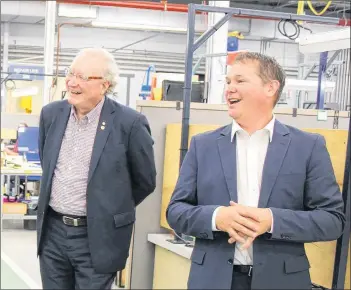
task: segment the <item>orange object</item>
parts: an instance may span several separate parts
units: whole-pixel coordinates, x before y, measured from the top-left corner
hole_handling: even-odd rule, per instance
[[[155,99],[154,93],[154,89],[156,88],[157,81],[157,77],[155,76],[153,76],[151,82],[151,92],[150,99],[153,100]]]
[[[27,204],[23,203],[15,202],[4,202],[3,205],[3,213],[6,214],[26,214],[27,212]]]
[[[239,50],[237,51],[232,51],[228,52],[227,57],[227,65],[232,65],[236,58],[240,53],[244,53],[248,51],[246,50]]]

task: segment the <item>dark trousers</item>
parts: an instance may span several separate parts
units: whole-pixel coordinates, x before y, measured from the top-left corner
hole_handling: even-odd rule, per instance
[[[117,273],[105,274],[100,274],[95,272],[92,265],[91,257],[88,243],[87,230],[87,226],[77,227],[68,226],[63,223],[62,218],[54,214],[51,209],[48,215],[46,222],[46,227],[43,238],[41,255],[39,257],[41,274],[43,289],[110,289]]]
[[[251,284],[252,276],[248,276],[247,274],[244,274],[236,272],[233,271],[232,283],[231,290],[251,290]]]

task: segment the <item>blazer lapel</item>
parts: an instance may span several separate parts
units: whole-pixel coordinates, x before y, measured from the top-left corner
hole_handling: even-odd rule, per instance
[[[49,172],[48,176],[53,176],[53,175],[59,154],[60,151],[63,138],[69,118],[71,110],[71,106],[66,101],[55,118],[52,125],[50,125],[54,128],[50,130],[50,133],[55,135],[50,138],[47,139],[52,140],[51,144],[48,145],[51,147],[51,153],[50,154],[52,157],[49,162],[49,168],[48,172]]]
[[[115,113],[115,107],[109,98],[105,97],[105,102],[102,109],[98,125],[95,139],[92,154],[89,171],[88,178],[88,185],[89,183],[98,163],[99,160],[113,125],[113,119],[115,116],[114,111]]]
[[[237,181],[236,158],[236,142],[234,137],[233,143],[231,140],[231,125],[226,126],[221,133],[221,136],[217,140],[219,153],[222,166],[228,190],[230,196],[230,200],[237,202]]]
[[[274,185],[285,157],[291,140],[288,128],[282,124],[277,120],[274,127],[273,138],[268,147],[263,170],[261,190],[260,195],[258,207],[262,208],[266,207]]]

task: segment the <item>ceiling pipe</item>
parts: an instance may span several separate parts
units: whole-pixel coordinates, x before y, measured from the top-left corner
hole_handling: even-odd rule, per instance
[[[85,5],[102,6],[114,7],[127,8],[132,8],[163,11],[179,12],[188,13],[188,6],[184,4],[177,4],[167,3],[167,1],[163,2],[134,1],[104,1],[82,0],[57,0],[58,3],[73,4]],[[256,19],[265,20],[278,21],[276,19],[267,17],[238,15],[232,16],[237,18]],[[338,26],[351,26],[351,19],[341,18],[340,17]],[[197,14],[205,14],[205,13],[198,11],[197,10]],[[318,20],[313,22],[318,23]]]
[[[163,2],[159,2],[137,1],[102,1],[80,0],[59,0],[58,3],[75,4],[91,5],[100,6],[117,7],[124,8],[135,8],[153,10],[165,11],[178,12],[182,12],[187,13],[188,9],[187,5],[181,4],[174,4]]]

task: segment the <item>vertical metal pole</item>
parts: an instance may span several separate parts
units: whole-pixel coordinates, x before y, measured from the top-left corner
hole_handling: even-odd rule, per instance
[[[10,194],[7,192],[6,193],[5,185],[5,177],[2,173],[1,176],[1,218],[0,222],[1,232],[1,237],[2,239],[3,223],[3,197],[5,193]]]
[[[44,72],[47,76],[44,77],[43,98],[43,105],[49,104],[50,100],[50,88],[52,84],[52,77],[47,75],[51,75],[53,74],[54,58],[54,48],[55,32],[56,10],[56,1],[46,1],[45,29],[45,34],[44,57],[44,65],[45,67]]]
[[[226,64],[227,56],[222,56],[220,57],[214,57],[206,59],[207,67],[206,71],[207,83],[207,93],[208,103],[215,104],[220,104],[224,102],[224,76],[226,73],[227,66]],[[206,54],[227,53],[228,28],[228,21],[225,22],[213,35],[207,42],[206,50]],[[215,26],[218,21],[225,19],[221,13],[213,12],[208,12],[208,28]],[[230,1],[210,1],[208,6],[221,7],[230,7]]]
[[[324,109],[324,101],[325,81],[325,75],[327,63],[328,56],[328,52],[322,52],[320,55],[320,60],[319,71],[318,80],[317,99],[317,109],[322,110]]]
[[[125,77],[127,78],[127,84],[126,88],[127,86],[126,99],[126,106],[128,106],[129,108],[130,104],[130,90],[131,80],[130,82],[131,77],[129,76]]]
[[[347,153],[345,162],[345,166],[343,188],[344,211],[346,219],[346,222],[343,234],[337,241],[333,276],[332,289],[344,289],[346,272],[348,255],[348,250],[350,239],[350,205],[351,171],[351,117],[349,123],[349,129],[347,147]]]
[[[179,169],[182,164],[188,149],[189,133],[190,106],[191,100],[192,77],[193,63],[194,46],[195,28],[195,12],[194,4],[188,4],[188,18],[187,41],[186,54],[185,71],[183,93],[183,105],[182,118],[181,141],[180,156]],[[175,233],[176,235],[172,242],[177,244],[182,243],[186,240],[190,241],[193,239],[188,236],[181,233]]]
[[[3,72],[7,72],[8,70],[8,64],[9,44],[9,22],[5,22],[7,23],[4,23],[4,27],[3,46],[3,63],[2,70]],[[6,110],[6,103],[7,95],[6,88],[5,84],[6,82],[7,81],[3,82],[1,90],[1,112],[5,112]],[[6,78],[7,76],[7,74],[3,74],[2,78]]]
[[[195,33],[195,12],[194,4],[188,4],[188,13],[187,36],[186,61],[185,66],[185,75],[183,93],[183,104],[182,125],[180,161],[180,168],[187,152],[189,136],[189,130],[190,108],[191,97],[192,79],[193,56],[194,52],[193,49]]]
[[[303,67],[304,59],[304,54],[303,54],[298,51],[298,55],[297,55],[299,60],[298,73],[298,79],[302,79],[304,75],[304,65]],[[302,102],[301,98],[302,94],[302,91],[301,90],[297,90],[296,93],[295,103],[294,108],[298,108],[302,107],[303,102]]]

